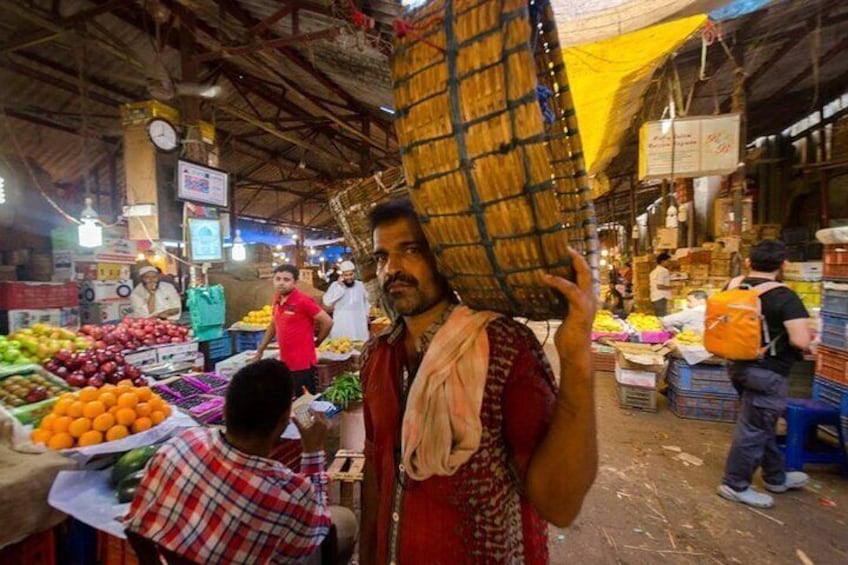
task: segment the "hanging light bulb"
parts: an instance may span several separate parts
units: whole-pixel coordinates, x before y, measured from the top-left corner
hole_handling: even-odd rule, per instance
[[[245,244],[240,234],[240,230],[236,229],[235,232],[235,236],[233,239],[233,244],[231,252],[231,257],[233,261],[240,262],[246,260],[246,249]]]
[[[2,205],[6,203],[5,185],[5,178],[1,176],[0,177],[0,205]]]
[[[102,228],[98,223],[98,217],[96,211],[92,208],[92,198],[85,198],[85,205],[80,218],[81,222],[78,229],[79,243],[80,247],[93,248],[101,246],[103,242],[102,232]]]

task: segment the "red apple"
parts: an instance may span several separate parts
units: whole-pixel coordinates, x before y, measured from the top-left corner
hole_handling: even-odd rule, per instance
[[[58,376],[66,380],[70,373],[68,369],[67,368],[63,366],[59,366],[53,371],[52,372]]]
[[[103,374],[107,376],[114,373],[116,371],[117,367],[116,363],[111,361],[107,361],[100,366],[100,370]]]
[[[87,377],[91,377],[96,373],[98,369],[98,365],[94,362],[90,361],[86,361],[83,365],[81,370],[83,374]]]
[[[69,350],[65,349],[61,349],[55,354],[54,358],[58,363],[66,364],[71,358],[73,354]]]
[[[105,380],[103,376],[102,377],[99,373],[88,379],[87,386],[91,386],[96,388],[100,388],[105,384]]]
[[[87,380],[85,376],[80,373],[75,372],[68,376],[67,381],[68,385],[78,388],[81,388],[87,385]]]

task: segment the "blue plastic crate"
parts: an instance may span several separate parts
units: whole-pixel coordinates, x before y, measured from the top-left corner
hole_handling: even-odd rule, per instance
[[[265,334],[264,330],[259,331],[239,331],[233,332],[233,340],[235,353],[240,353],[244,351],[255,350],[259,347]]]
[[[821,401],[827,404],[837,407],[841,406],[842,402],[848,395],[848,386],[842,384],[820,376],[815,376],[813,384],[813,398]]]
[[[821,312],[822,325],[821,344],[844,351],[848,351],[848,317]]]
[[[732,423],[736,421],[738,410],[738,394],[722,394],[702,393],[680,390],[673,386],[669,386],[667,390],[669,406],[670,410],[678,417],[707,421]]]
[[[825,283],[822,293],[822,302],[821,309],[823,313],[843,315],[848,311],[848,290],[838,290]]]
[[[703,393],[722,394],[737,394],[728,373],[726,366],[701,364],[691,365],[680,359],[675,359],[670,362],[667,377],[668,383],[679,390]]]
[[[233,354],[233,345],[229,335],[224,335],[224,336],[201,343],[202,350],[207,359],[211,361],[219,361],[231,357]]]

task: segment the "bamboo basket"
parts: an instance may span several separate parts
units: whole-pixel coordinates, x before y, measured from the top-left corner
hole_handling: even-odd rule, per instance
[[[570,245],[585,253],[597,278],[597,229],[589,182],[584,166],[576,120],[552,11],[547,0],[530,5],[525,1],[433,0],[404,13],[392,60],[397,132],[410,195],[441,269],[464,303],[472,307],[535,319],[559,317],[566,312],[565,300],[542,284],[540,276],[544,271],[574,278],[566,248]]]
[[[371,209],[379,203],[407,195],[405,179],[401,167],[395,167],[379,173],[350,183],[329,200],[330,208],[338,223],[352,252],[354,259],[361,273],[372,273],[376,271],[372,256],[373,246],[368,216]]]

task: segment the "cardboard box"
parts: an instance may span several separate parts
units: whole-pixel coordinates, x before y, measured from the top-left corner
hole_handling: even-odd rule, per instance
[[[115,301],[113,302],[105,302],[93,304],[84,304],[80,306],[80,315],[82,324],[101,324],[118,322],[127,316],[132,315],[132,306],[130,301]]]
[[[665,356],[671,351],[667,348],[659,345],[624,343],[615,344],[616,352],[616,376],[617,382],[627,385],[645,387],[653,387],[666,371]]]
[[[154,347],[141,349],[130,352],[124,354],[124,357],[127,363],[140,367],[154,365],[158,363],[158,356],[157,349]]]
[[[197,341],[157,346],[156,348],[159,363],[177,363],[191,361],[196,359],[199,349],[199,345]]]
[[[215,364],[214,371],[223,377],[230,378],[240,369],[249,364],[256,352],[254,351],[244,351]],[[275,349],[266,349],[263,355],[263,359],[272,358],[278,358],[279,354],[279,350]]]
[[[85,281],[79,284],[79,302],[83,304],[88,304],[115,301],[127,301],[133,290],[133,285],[132,280],[128,280],[105,281]]]
[[[814,282],[821,281],[823,276],[823,261],[816,262],[790,262],[784,267],[783,274],[784,279],[796,281],[805,281]]]
[[[62,322],[62,310],[58,308],[51,309],[26,309],[12,310],[0,312],[0,333],[5,334],[9,334],[19,330],[32,327],[36,323],[48,324],[54,326],[60,326]]]
[[[678,230],[675,228],[658,228],[656,235],[654,249],[676,249],[678,245]]]
[[[17,281],[17,266],[7,266],[3,265],[5,266],[0,266],[0,281]]]
[[[78,229],[74,226],[66,228],[59,228],[51,232],[51,239],[55,265],[55,253],[60,252],[70,252],[72,260],[76,262],[105,262],[112,263],[135,264],[139,250],[138,242],[129,239],[127,229],[118,227],[103,229],[103,243],[99,248],[81,248],[78,243]]]
[[[127,264],[113,263],[105,263],[75,262],[74,267],[77,281],[104,281],[127,280],[131,278],[131,266]]]
[[[73,307],[79,304],[77,285],[73,283],[34,282],[16,282],[6,281],[0,283],[0,310],[31,310],[56,309],[66,307]]]

